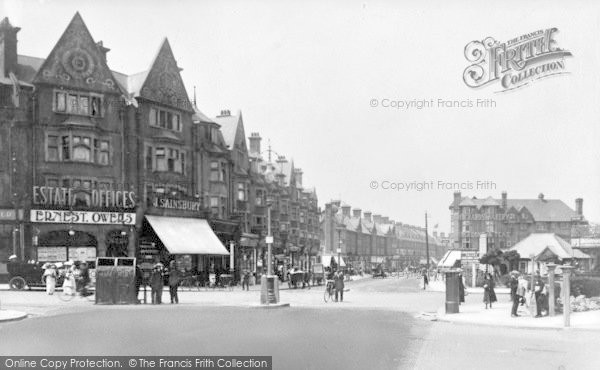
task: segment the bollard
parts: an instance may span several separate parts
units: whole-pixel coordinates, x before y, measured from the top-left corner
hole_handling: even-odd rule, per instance
[[[555,315],[555,289],[554,291],[555,270],[557,266],[556,264],[549,263],[546,265],[548,272],[548,285],[547,289],[548,295],[549,310],[548,315],[552,317]]]
[[[563,274],[563,309],[564,327],[570,327],[570,309],[571,311],[570,302],[570,277],[573,266],[566,266],[561,266]]]

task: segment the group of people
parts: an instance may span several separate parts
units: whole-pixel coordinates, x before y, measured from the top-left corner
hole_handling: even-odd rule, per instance
[[[512,271],[509,283],[512,301],[511,316],[516,317],[520,316],[517,313],[519,305],[526,305],[526,296],[528,289],[528,281],[516,271]],[[542,317],[542,316],[545,311],[547,315],[549,303],[547,295],[548,289],[541,276],[539,271],[537,271],[533,279],[532,293],[532,297],[535,301],[536,307],[536,318]],[[556,286],[554,287],[549,287],[555,289],[555,297],[558,297],[560,293],[560,288]]]
[[[88,266],[86,262],[74,261],[69,260],[61,264],[48,263],[43,266],[44,271],[42,275],[45,283],[47,294],[52,295],[55,291],[58,279],[62,274],[63,280],[62,286],[64,294],[75,295],[77,291],[83,296],[87,295],[87,290],[86,286],[91,282]]]
[[[154,265],[150,274],[149,283],[151,290],[151,298],[152,304],[162,304],[162,294],[164,286],[164,277],[168,275],[168,281],[171,304],[178,304],[179,302],[177,290],[180,283],[183,277],[182,273],[176,268],[175,261],[170,261],[169,267],[167,270],[163,264],[159,262]],[[137,289],[139,289],[138,285]]]

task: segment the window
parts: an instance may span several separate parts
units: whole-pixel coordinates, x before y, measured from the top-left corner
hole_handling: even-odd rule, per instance
[[[179,172],[183,174],[185,174],[185,153],[183,152],[180,153],[180,158],[181,170]]]
[[[159,171],[167,171],[167,164],[166,157],[165,148],[161,147],[157,148],[156,148],[155,152],[156,164],[156,170]]]
[[[168,149],[169,155],[168,154],[167,165],[168,171],[174,172],[175,170],[175,163],[179,155],[178,151],[174,149]]]
[[[463,221],[462,228],[462,232],[469,232],[470,230],[470,222],[468,221]]]
[[[47,138],[47,160],[50,161],[58,161],[59,159],[59,137],[57,136],[49,135]]]
[[[100,116],[100,108],[101,98],[87,93],[57,91],[55,94],[54,109],[57,112],[65,112],[71,114],[95,116]]]
[[[149,126],[159,127],[179,132],[182,132],[181,116],[177,113],[155,108],[150,108],[149,115]]]
[[[109,142],[104,140],[100,140],[94,139],[95,164],[96,163],[103,165],[108,165],[109,163],[109,154],[110,156],[109,147]]]
[[[260,206],[264,205],[263,204],[263,191],[261,190],[256,190],[255,205]]]
[[[486,232],[494,232],[494,221],[492,220],[487,220],[486,223]]]
[[[536,224],[536,227],[537,231],[545,231],[546,229],[546,224],[542,222],[540,222]]]
[[[91,106],[90,115],[93,116],[101,116],[100,109],[101,98],[97,97],[92,97],[91,102],[92,102]]]
[[[218,207],[219,205],[219,198],[217,197],[211,197],[210,200],[210,206],[213,207]]]
[[[219,175],[220,176],[219,166],[219,162],[215,161],[212,161],[210,165],[211,170],[210,175],[210,180],[213,181],[220,181]]]
[[[470,249],[470,239],[468,238],[464,238],[462,241],[462,245],[464,249]]]
[[[90,141],[90,137],[73,136],[73,154],[72,159],[76,161],[91,162],[91,154]]]
[[[62,159],[65,160],[70,160],[70,137],[68,136],[62,136]]]
[[[67,104],[67,112],[70,113],[79,114],[78,101],[78,96],[74,94],[70,94],[68,95]]]
[[[521,223],[520,226],[520,230],[524,230],[523,231],[528,229],[528,225],[525,223]]]
[[[238,183],[238,190],[237,192],[239,201],[244,201],[246,200],[245,185],[244,183]]]
[[[149,125],[152,126],[157,126],[157,110],[154,108],[150,108],[149,115]]]
[[[66,110],[66,93],[62,92],[57,92],[55,98],[55,103],[56,111],[61,112],[65,112]]]
[[[59,180],[56,178],[46,178],[46,182],[45,180],[46,186],[51,187],[58,187],[59,185]]]

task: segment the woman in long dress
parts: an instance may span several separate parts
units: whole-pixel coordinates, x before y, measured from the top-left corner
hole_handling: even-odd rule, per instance
[[[57,276],[56,267],[54,264],[49,264],[45,269],[43,275],[45,279],[46,291],[48,295],[52,295],[54,293],[56,286],[56,280]]]
[[[487,309],[489,303],[489,307],[491,310],[492,306],[492,303],[497,301],[497,300],[494,288],[495,285],[493,279],[492,275],[490,273],[486,273],[484,281],[484,298],[485,308]]]

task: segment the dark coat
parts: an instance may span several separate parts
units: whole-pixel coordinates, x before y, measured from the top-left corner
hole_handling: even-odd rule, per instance
[[[335,274],[334,278],[335,286],[336,290],[343,290],[344,288],[344,277],[343,273],[339,273],[341,274]]]
[[[153,269],[150,278],[150,284],[152,288],[152,289],[156,289],[160,290],[162,289],[164,285],[163,280],[163,274],[162,270],[158,269]]]
[[[182,275],[180,271],[175,268],[174,268],[169,271],[169,276],[168,280],[169,286],[178,286],[181,280]]]
[[[510,282],[509,282],[511,298],[514,300],[515,300],[518,294],[517,295],[518,285],[518,279],[514,278],[516,277],[511,277]]]
[[[484,282],[484,302],[488,303],[492,303],[497,301],[497,299],[494,288],[495,286],[493,279],[485,279]]]
[[[462,275],[459,275],[459,301],[462,303],[466,302],[465,301],[465,287],[462,280]]]

